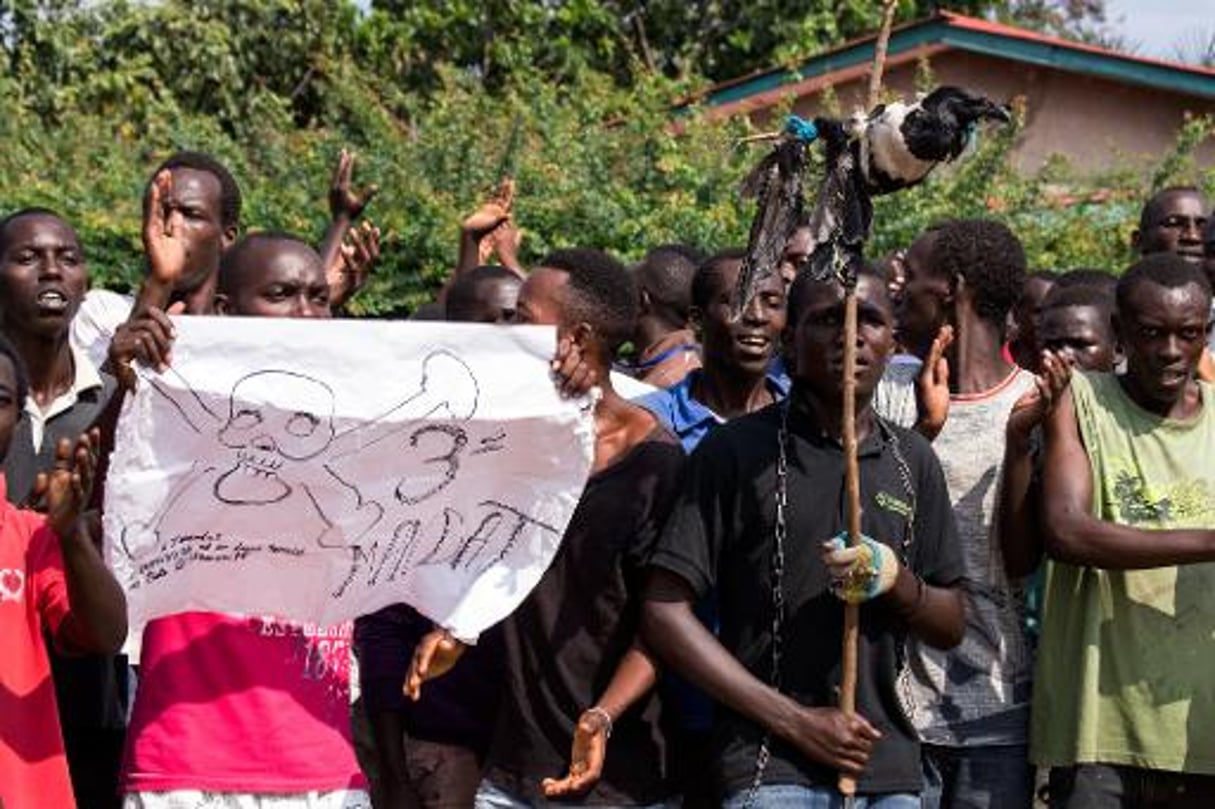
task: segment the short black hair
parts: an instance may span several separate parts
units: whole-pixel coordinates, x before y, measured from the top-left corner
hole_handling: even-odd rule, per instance
[[[222,254],[219,267],[217,291],[229,295],[235,295],[244,279],[240,271],[240,264],[248,252],[260,245],[271,243],[291,243],[301,245],[314,254],[316,250],[309,242],[293,234],[281,231],[260,231],[243,237]]]
[[[1206,197],[1203,191],[1195,185],[1174,185],[1161,189],[1152,195],[1144,204],[1141,210],[1139,220],[1139,230],[1144,230],[1155,224],[1155,216],[1165,197],[1180,194],[1194,194],[1206,202]]]
[[[481,305],[479,298],[479,290],[482,284],[503,281],[522,283],[518,275],[502,266],[496,265],[480,265],[460,274],[447,291],[444,304],[445,319],[457,321],[464,320],[463,314],[477,308]]]
[[[590,324],[600,338],[605,349],[611,353],[632,336],[638,312],[638,297],[636,285],[631,275],[622,263],[605,252],[590,248],[567,248],[550,253],[538,266],[567,273],[568,279],[565,317],[567,321],[578,320]]]
[[[936,232],[932,262],[934,271],[951,279],[964,278],[972,292],[978,315],[985,320],[997,324],[1003,329],[1008,313],[1022,296],[1026,272],[1026,256],[1021,243],[1008,227],[994,220],[976,218],[956,220],[947,223]]]
[[[1075,268],[1059,275],[1056,284],[1056,288],[1067,288],[1075,286],[1091,287],[1099,290],[1113,300],[1118,281],[1117,277],[1106,271],[1095,268]]]
[[[786,302],[787,322],[789,328],[795,328],[800,319],[805,297],[811,291],[821,285],[840,283],[834,276],[823,279],[816,279],[811,272],[799,272],[788,290]],[[889,291],[887,277],[875,263],[868,261],[859,263],[857,274],[859,280],[862,276],[875,279],[887,298],[888,304],[893,306],[893,302],[889,300]]]
[[[1074,284],[1069,286],[1058,285],[1047,295],[1042,304],[1041,309],[1043,313],[1052,309],[1072,307],[1093,307],[1112,312],[1114,303],[1114,295],[1112,290],[1096,285],[1088,285]]]
[[[7,237],[9,226],[18,220],[33,216],[43,216],[55,218],[71,227],[67,220],[57,212],[49,208],[34,206],[20,209],[9,214],[0,220],[0,257],[7,251]]]
[[[692,305],[701,310],[706,309],[719,291],[724,267],[731,263],[740,262],[745,258],[746,252],[745,248],[728,248],[717,252],[702,261],[695,271],[690,288],[690,300]]]
[[[1119,278],[1116,289],[1116,304],[1119,314],[1126,314],[1129,310],[1129,299],[1135,288],[1145,283],[1152,283],[1168,289],[1178,289],[1192,284],[1198,286],[1209,305],[1212,293],[1212,287],[1201,266],[1171,253],[1156,253],[1144,257],[1134,264]]]
[[[11,341],[4,334],[0,332],[0,356],[8,358],[13,366],[16,389],[16,405],[19,417],[23,413],[29,390],[29,381],[28,372],[23,359]]]
[[[242,196],[239,186],[230,171],[216,158],[206,153],[191,151],[179,151],[170,156],[158,166],[149,179],[148,188],[162,170],[185,169],[211,174],[219,182],[221,193],[221,221],[224,228],[239,228],[242,208]]]
[[[695,248],[687,245],[671,244],[652,248],[632,270],[638,286],[648,294],[655,307],[655,311],[673,326],[682,327],[686,324],[691,303],[691,285],[698,266],[703,260],[703,254]]]

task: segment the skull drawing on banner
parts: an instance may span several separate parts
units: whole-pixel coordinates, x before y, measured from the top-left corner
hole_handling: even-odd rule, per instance
[[[351,417],[352,425],[338,432],[336,391],[329,384],[307,374],[281,369],[251,371],[235,381],[227,397],[226,409],[209,407],[177,369],[170,368],[188,392],[183,394],[151,377],[150,388],[170,401],[175,411],[196,434],[214,437],[216,446],[193,459],[190,472],[176,481],[153,519],[124,526],[116,544],[129,559],[135,558],[127,537],[151,531],[159,538],[196,537],[213,531],[232,538],[269,539],[287,548],[303,540],[322,548],[349,550],[357,557],[361,544],[385,514],[380,498],[364,490],[374,483],[394,488],[397,503],[412,506],[437,494],[455,479],[466,447],[473,446],[468,455],[501,450],[501,441],[492,437],[474,445],[458,422],[469,421],[477,411],[480,388],[471,368],[454,352],[437,348],[422,359],[416,388],[372,418]],[[242,510],[227,521],[219,511],[202,529],[196,515],[210,510],[212,500]],[[378,456],[381,468],[407,476],[408,480],[368,480],[361,468],[374,465]],[[245,507],[282,509],[252,521]],[[275,536],[273,525],[284,521],[292,526],[289,536]]]
[[[230,395],[228,419],[218,432],[220,444],[235,451],[234,466],[217,478],[214,488],[215,496],[223,502],[238,505],[261,505],[279,502],[292,494],[292,465],[315,457],[327,450],[335,436],[333,420],[336,399],[330,386],[308,376],[280,370],[267,370],[249,374],[236,382]]]

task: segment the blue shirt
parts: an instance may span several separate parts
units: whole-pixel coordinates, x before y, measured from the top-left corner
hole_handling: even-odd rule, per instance
[[[685,452],[690,454],[709,432],[726,421],[704,404],[693,398],[693,389],[703,370],[692,370],[681,382],[669,388],[655,391],[635,400],[636,404],[648,410],[669,430],[679,438]],[[789,378],[783,374],[769,373],[765,381],[768,390],[776,401],[784,399],[788,394],[790,387]]]

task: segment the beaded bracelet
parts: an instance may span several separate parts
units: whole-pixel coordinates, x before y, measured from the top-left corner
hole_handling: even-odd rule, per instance
[[[599,706],[592,706],[584,711],[585,714],[591,714],[600,717],[606,725],[605,734],[605,739],[610,739],[613,727],[613,721],[609,712],[605,709]]]

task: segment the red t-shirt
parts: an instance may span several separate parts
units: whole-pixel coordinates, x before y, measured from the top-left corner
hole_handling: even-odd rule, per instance
[[[59,542],[42,515],[17,509],[7,502],[4,479],[0,474],[0,685],[0,805],[7,809],[72,809],[74,804],[58,717],[54,689],[43,634],[44,627],[55,636],[70,610]]]
[[[124,767],[125,790],[151,792],[188,789],[232,793],[288,794],[367,787],[355,758],[350,731],[350,623],[329,629],[266,618],[238,618],[209,613],[186,613],[151,621],[144,630],[139,684],[129,732]]]

